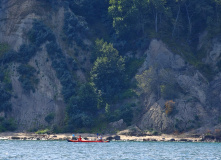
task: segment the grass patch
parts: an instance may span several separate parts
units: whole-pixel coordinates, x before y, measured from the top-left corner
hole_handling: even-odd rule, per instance
[[[39,130],[34,133],[38,134],[50,134],[51,132],[51,130],[49,129],[42,129],[44,130]]]
[[[6,43],[0,43],[0,59],[2,57],[5,52],[9,51],[10,48],[8,44]]]

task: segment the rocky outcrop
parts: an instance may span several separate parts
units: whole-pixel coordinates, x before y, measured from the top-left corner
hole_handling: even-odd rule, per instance
[[[21,1],[15,0],[2,0],[1,2],[0,17],[0,22],[1,20],[0,27],[0,41],[6,43],[8,43],[13,49],[17,50],[22,44],[27,43],[27,37],[26,35],[29,30],[32,26],[33,19],[37,18],[38,17],[35,13],[35,9],[36,3],[35,1],[25,0],[19,0]]]
[[[124,119],[120,119],[120,120],[115,122],[111,122],[108,127],[109,132],[115,132],[117,130],[122,130],[126,128],[126,123],[122,120]]]
[[[36,87],[35,92],[26,93],[23,89],[19,81],[19,75],[16,70],[19,64],[15,63],[10,64],[11,79],[13,90],[13,96],[11,100],[12,106],[12,111],[8,114],[8,118],[13,117],[18,124],[18,130],[26,130],[37,129],[40,127],[55,125],[60,125],[63,123],[65,114],[65,104],[62,97],[61,92],[62,87],[59,80],[57,79],[56,74],[54,70],[51,65],[51,63],[44,46],[42,46],[42,49],[30,60],[29,65],[33,66],[38,73],[36,78],[40,81]],[[39,1],[33,0],[2,0],[0,10],[0,43],[7,43],[12,49],[17,51],[22,44],[29,44],[27,33],[32,28],[32,24],[35,19],[44,20],[49,24],[56,27],[51,29],[55,29],[56,36],[62,30],[64,13],[62,10],[62,6],[58,11],[48,12],[41,5]],[[50,114],[54,114],[55,116],[52,122],[49,124],[45,121],[45,117]]]
[[[55,72],[51,66],[51,62],[49,60],[47,63],[47,52],[43,49],[42,51],[38,52],[36,56],[30,61],[30,65],[36,68],[39,73],[37,78],[39,79],[39,83],[35,91],[28,94],[24,91],[20,84],[19,80],[19,75],[16,71],[12,69],[11,79],[14,93],[14,97],[12,99],[12,112],[8,115],[14,118],[17,122],[19,127],[18,130],[36,129],[41,126],[47,126],[52,124],[46,123],[45,118],[47,115],[52,113],[55,114],[55,118],[52,123],[59,125],[63,122],[64,117],[65,113],[65,105],[61,94],[61,90],[62,86],[56,76]],[[17,68],[15,63],[12,68],[14,67]]]
[[[214,38],[211,43],[211,49],[207,51],[207,57],[202,61],[211,67],[215,75],[213,79],[209,81],[204,77],[202,73],[183,59],[181,54],[171,52],[163,42],[155,39],[151,41],[149,48],[145,51],[146,58],[144,63],[137,74],[141,74],[152,68],[156,81],[156,89],[157,91],[146,93],[141,97],[134,100],[144,106],[139,116],[137,116],[138,120],[133,122],[136,126],[136,130],[130,129],[124,134],[139,134],[146,130],[171,133],[176,131],[180,132],[205,126],[213,126],[218,122],[221,105],[221,74],[219,74],[221,62],[221,45],[220,38]],[[65,114],[65,104],[61,93],[62,87],[57,77],[47,53],[45,46],[47,43],[37,47],[41,48],[33,58],[27,63],[36,69],[39,82],[35,89],[35,92],[25,93],[18,78],[20,77],[16,70],[19,64],[12,62],[9,67],[12,85],[13,89],[11,103],[12,101],[12,112],[7,114],[8,118],[13,117],[18,124],[18,130],[27,130],[56,125],[62,125]],[[72,52],[78,54],[80,47],[74,46],[75,42],[68,42],[72,44],[65,44],[63,32],[64,19],[65,15],[64,6],[58,6],[54,10],[47,1],[31,0],[0,0],[0,43],[7,43],[13,50],[17,51],[22,44],[30,44],[27,33],[31,29],[34,20],[40,20],[53,31],[57,42],[66,56],[76,63],[81,63],[82,70],[80,69],[75,72],[77,77],[83,82],[87,81],[85,70],[89,71],[91,67],[90,60],[90,53],[86,50],[87,53],[76,56],[76,62],[72,58]],[[113,131],[125,129],[126,125],[123,119],[109,124],[109,131]],[[163,87],[169,84],[172,89],[174,96],[171,98],[162,94]],[[51,113],[55,115],[53,121],[49,124],[45,121],[45,117]],[[204,43],[203,40],[206,35],[206,32],[200,39],[200,43],[198,49],[201,49]],[[92,43],[83,36],[82,41],[87,47]],[[166,103],[171,100],[175,105],[166,108]],[[1,117],[6,115],[4,113],[0,113]]]
[[[171,52],[162,41],[153,40],[150,44],[149,49],[145,53],[147,56],[146,60],[139,73],[140,74],[151,67],[155,69],[159,74],[162,70],[166,70],[171,75],[175,75],[171,79],[181,91],[177,90],[177,97],[169,99],[161,96],[152,94],[147,96],[145,103],[144,102],[145,107],[144,111],[145,113],[142,117],[139,123],[139,127],[143,130],[154,130],[162,132],[167,132],[169,133],[177,131],[179,132],[182,131],[197,128],[206,124],[217,123],[212,119],[215,117],[210,115],[213,115],[217,113],[211,105],[210,97],[207,95],[211,95],[211,85],[213,86],[218,83],[214,82],[209,83],[206,79],[200,72],[190,65],[183,60],[181,56],[178,55]],[[167,114],[165,105],[168,100],[173,100],[175,103],[174,110],[172,114]],[[218,105],[219,98],[216,98],[216,104]],[[160,84],[164,79],[159,79]]]

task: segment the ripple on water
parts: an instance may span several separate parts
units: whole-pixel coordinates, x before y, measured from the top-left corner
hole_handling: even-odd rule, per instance
[[[91,160],[152,160],[180,160],[184,159],[191,160],[210,160],[221,159],[221,143],[189,143],[167,142],[121,142],[99,143],[69,143],[66,141],[0,141],[0,160],[52,160],[70,160],[74,159]]]

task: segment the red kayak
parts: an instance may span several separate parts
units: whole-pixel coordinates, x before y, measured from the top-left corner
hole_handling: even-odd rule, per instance
[[[105,142],[109,142],[111,141],[98,140],[94,141],[88,140],[66,140],[69,142],[88,142],[86,143],[91,142],[102,142],[107,143]]]

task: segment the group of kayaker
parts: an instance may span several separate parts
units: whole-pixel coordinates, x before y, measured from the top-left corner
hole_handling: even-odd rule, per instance
[[[102,141],[102,136],[100,135],[98,136],[97,134],[97,139],[98,141]],[[81,135],[79,135],[78,140],[78,141],[82,141],[82,139]]]
[[[111,142],[107,140],[103,140],[102,136],[98,134],[97,135],[97,139],[95,140],[89,140],[85,138],[84,140],[81,136],[80,134],[77,139],[73,133],[72,138],[73,139],[69,139],[66,141],[71,142],[88,142],[86,143],[91,142],[102,142],[100,143],[105,142],[103,143],[107,142]]]

